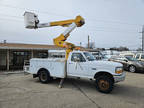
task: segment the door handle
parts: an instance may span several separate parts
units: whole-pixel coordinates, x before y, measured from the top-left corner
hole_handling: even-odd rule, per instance
[[[96,68],[92,68],[92,70],[96,70]]]
[[[72,64],[74,63],[70,63],[68,64]]]

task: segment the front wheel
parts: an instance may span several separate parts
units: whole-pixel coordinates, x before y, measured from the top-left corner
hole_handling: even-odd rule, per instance
[[[130,66],[129,67],[129,71],[133,73],[136,72],[136,67],[132,65]]]
[[[38,77],[39,75],[39,79],[41,83],[49,83],[52,79],[50,76],[49,72],[45,70],[42,70],[40,71]]]
[[[109,93],[113,90],[113,86],[114,82],[113,82],[112,78],[111,78],[107,76],[100,76],[96,78],[96,86],[97,90],[103,93]]]

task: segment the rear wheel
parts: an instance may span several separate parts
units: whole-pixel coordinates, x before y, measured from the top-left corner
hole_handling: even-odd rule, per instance
[[[113,89],[113,83],[114,85],[112,78],[108,77],[110,76],[106,76],[102,75],[104,76],[98,76],[96,79],[96,86],[97,90],[103,93],[110,93]]]
[[[132,65],[130,66],[129,67],[129,71],[133,73],[136,72],[136,67]]]
[[[39,70],[39,76],[38,74],[40,82],[43,83],[48,83],[52,80],[52,76],[51,78],[49,72],[45,70],[41,70],[40,72]]]

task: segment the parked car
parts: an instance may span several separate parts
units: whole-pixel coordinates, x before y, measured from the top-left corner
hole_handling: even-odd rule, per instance
[[[110,59],[112,55],[107,54],[103,54],[99,51],[95,51],[97,52],[91,52],[91,53],[96,59],[97,60],[105,60],[105,61],[109,60],[109,57]]]
[[[144,61],[144,53],[137,53],[135,57],[136,59],[140,61]]]
[[[135,57],[135,54],[131,52],[129,52],[125,53],[127,52],[119,54],[119,56],[123,56],[126,57],[124,56],[129,57],[127,56],[131,57]]]
[[[114,56],[118,56],[120,54],[118,53],[120,52],[111,50],[107,50],[102,52],[103,58],[101,59],[106,60],[108,60]]]
[[[111,58],[110,61],[113,61],[118,62],[123,64],[124,71],[125,70],[132,72],[140,72],[138,71],[144,72],[144,62],[136,60],[135,58],[128,56],[122,56],[124,57],[120,56],[119,57]]]
[[[103,57],[102,53],[99,51],[94,51],[96,52],[91,52],[91,53],[96,59],[97,60],[101,60]]]

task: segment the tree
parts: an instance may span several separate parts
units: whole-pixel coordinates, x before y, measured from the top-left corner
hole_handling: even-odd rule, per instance
[[[117,50],[119,49],[115,47],[111,47],[113,48],[110,48],[110,50]]]
[[[121,46],[117,49],[120,51],[129,51],[129,48]]]
[[[142,51],[142,48],[138,48],[138,49],[135,50],[137,51]]]
[[[114,47],[110,48],[110,50],[114,50],[121,51],[129,51],[129,48],[121,46],[120,47],[116,48],[118,47]]]

